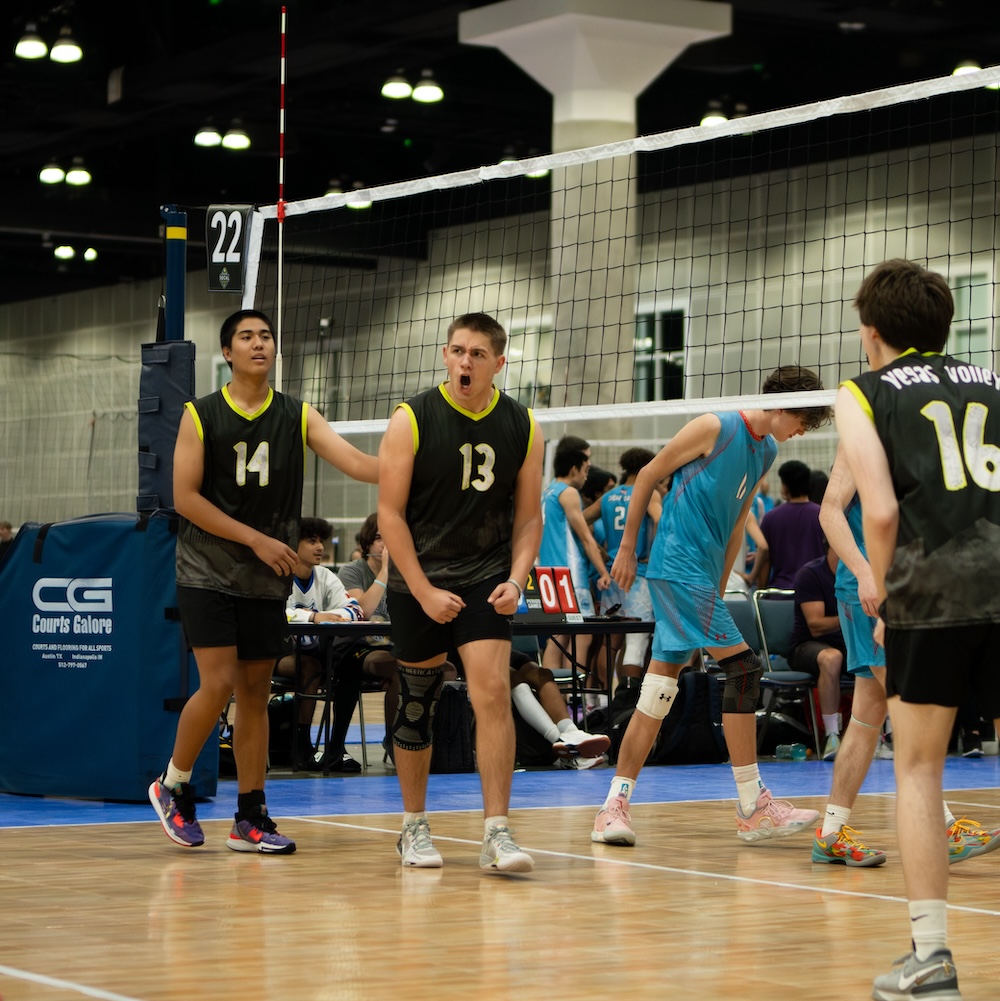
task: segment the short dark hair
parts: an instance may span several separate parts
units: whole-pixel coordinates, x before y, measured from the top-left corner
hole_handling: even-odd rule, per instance
[[[580,451],[585,452],[590,448],[590,444],[587,440],[577,436],[568,434],[559,439],[556,445],[556,452],[565,451]]]
[[[580,492],[588,501],[593,502],[602,496],[609,481],[617,482],[617,478],[613,472],[592,465],[589,471],[585,482]]]
[[[324,519],[312,517],[302,517],[299,522],[300,534],[300,539],[317,538],[324,542],[330,539],[332,535],[332,526]]]
[[[796,365],[780,366],[765,379],[762,389],[762,394],[819,391],[824,388],[819,376],[811,369]],[[804,408],[785,408],[787,412],[799,417],[802,421],[806,430],[813,430],[829,422],[831,415],[831,406]]]
[[[582,451],[571,449],[569,450],[557,450],[553,459],[553,469],[555,477],[563,477],[568,475],[574,467],[582,468],[589,460],[585,453]]]
[[[823,470],[817,469],[810,470],[809,499],[816,504],[821,504],[827,487],[829,482],[829,476]]]
[[[910,348],[923,352],[939,352],[945,348],[954,311],[953,296],[944,277],[911,261],[897,258],[880,263],[863,280],[853,303],[858,312],[862,324],[875,328],[888,346],[900,351]]]
[[[619,459],[619,464],[622,469],[626,479],[636,474],[656,456],[651,450],[641,447],[632,447],[623,452]]]
[[[357,535],[357,539],[363,558],[367,558],[375,538],[378,534],[377,513],[373,512],[366,518]]]
[[[507,335],[503,326],[494,317],[482,312],[473,312],[457,316],[449,326],[447,332],[447,342],[450,343],[453,335],[458,329],[466,329],[484,334],[489,340],[495,355],[503,355],[507,341]]]
[[[803,462],[799,460],[789,460],[782,464],[778,470],[779,477],[791,497],[800,497],[808,495],[810,486],[810,468]]]
[[[237,327],[242,320],[250,318],[260,319],[267,323],[276,342],[277,336],[273,324],[269,316],[261,311],[250,309],[235,311],[224,320],[220,329],[220,348],[231,348],[232,339]],[[231,363],[227,362],[231,368]]]

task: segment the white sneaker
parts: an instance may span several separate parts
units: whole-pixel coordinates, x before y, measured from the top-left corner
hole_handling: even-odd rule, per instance
[[[433,845],[430,833],[429,821],[425,817],[415,821],[404,824],[397,846],[403,866],[422,868],[439,868],[443,866],[443,858]]]
[[[534,866],[534,862],[530,855],[519,848],[515,842],[508,827],[500,826],[491,828],[483,843],[480,856],[480,867],[484,870],[494,869],[504,872],[531,872]]]
[[[602,754],[610,747],[610,738],[605,734],[590,734],[578,728],[574,727],[562,733],[559,740],[553,744],[553,750],[558,757],[572,758],[579,755],[589,759]]]

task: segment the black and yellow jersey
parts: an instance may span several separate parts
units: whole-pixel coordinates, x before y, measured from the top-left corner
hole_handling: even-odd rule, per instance
[[[405,515],[421,565],[429,580],[438,587],[455,588],[471,586],[496,573],[509,573],[511,564],[514,484],[533,442],[536,425],[531,411],[494,388],[493,399],[483,412],[475,414],[460,407],[447,394],[443,384],[400,405],[409,415],[414,444],[414,468]],[[391,565],[389,585],[393,590],[408,590],[398,569]]]
[[[186,404],[204,448],[204,471],[201,494],[230,517],[297,548],[305,461],[307,405],[293,398],[270,390],[266,400],[255,413],[241,411],[225,389]],[[212,535],[182,518],[177,547],[177,582],[181,585],[258,598],[286,598],[291,578],[280,578],[246,546]]]
[[[886,578],[885,622],[894,628],[915,629],[1000,621],[1000,375],[944,354],[921,354],[911,349],[883,368],[843,383],[873,422],[884,447],[899,504],[899,527],[893,563]]]

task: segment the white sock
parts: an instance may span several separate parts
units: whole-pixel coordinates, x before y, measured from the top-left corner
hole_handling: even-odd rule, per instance
[[[163,784],[168,788],[172,790],[176,788],[183,783],[189,783],[192,775],[192,770],[183,771],[177,768],[171,758],[165,771],[163,780]]]
[[[824,731],[827,736],[834,735],[839,736],[841,725],[841,718],[839,713],[822,714]]]
[[[427,817],[426,811],[419,811],[417,812],[404,812],[403,817],[403,822],[404,826],[407,824],[416,822],[422,819],[426,819]]]
[[[931,899],[927,900],[913,900],[908,903],[911,925],[911,935],[917,959],[925,960],[936,950],[946,948],[947,936],[947,923],[946,900]]]
[[[560,734],[564,734],[567,732],[577,732],[579,729],[575,721],[568,717],[555,722]]]
[[[496,815],[498,816],[486,817],[484,821],[484,834],[488,837],[493,829],[500,827],[509,827],[508,819],[507,815]]]
[[[757,763],[743,766],[732,766],[733,777],[736,783],[738,796],[742,813],[747,817],[754,812],[759,797],[765,788],[759,776],[759,768]]]
[[[559,740],[560,733],[559,729],[546,712],[527,683],[522,682],[513,688],[511,695],[512,700],[523,720],[530,726],[545,737],[551,744]]]
[[[956,818],[951,811],[947,803],[942,802],[946,829],[951,827],[956,822]]]
[[[825,813],[820,838],[825,838],[829,835],[838,831],[848,822],[851,814],[850,808],[828,804]]]
[[[624,797],[629,803],[637,780],[623,776],[616,775],[611,783],[608,795],[605,801],[604,806],[612,799],[619,796]]]

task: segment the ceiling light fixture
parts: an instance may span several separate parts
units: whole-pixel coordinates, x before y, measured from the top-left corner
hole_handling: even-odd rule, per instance
[[[982,68],[979,64],[973,60],[965,60],[957,65],[952,72],[951,76],[961,76],[977,72]]]
[[[66,245],[59,245],[54,248],[53,253],[56,258],[62,260],[69,260],[75,257],[76,252],[72,246]]]
[[[217,146],[221,144],[224,139],[216,127],[210,123],[205,123],[199,129],[195,135],[193,141],[196,146],[208,148]]]
[[[413,88],[412,95],[413,100],[423,103],[435,103],[441,101],[444,95],[443,89],[432,77],[431,70],[426,69],[422,71],[422,76],[420,82]]]
[[[38,177],[40,182],[47,184],[55,184],[63,182],[66,176],[65,172],[58,163],[53,161],[45,165],[40,171]]]
[[[700,121],[700,126],[709,127],[722,124],[728,121],[728,117],[722,109],[720,101],[709,101],[707,109]]]
[[[48,54],[48,47],[44,40],[37,34],[37,26],[33,23],[27,23],[25,33],[15,45],[14,53],[19,58],[31,60],[42,58]]]
[[[332,178],[325,194],[328,196],[344,194],[341,184]]]
[[[90,247],[85,250],[83,257],[85,261],[90,262],[96,261],[98,257],[98,254],[95,248]]]
[[[372,205],[371,199],[359,193],[365,187],[361,181],[355,181],[352,186],[352,192],[349,193],[346,203],[346,207],[351,209],[358,210],[369,209]]]
[[[91,183],[92,179],[92,175],[84,165],[82,157],[74,157],[72,165],[70,169],[65,176],[66,183],[75,186],[83,186]]]
[[[413,89],[410,83],[403,75],[403,69],[398,69],[395,74],[387,78],[381,89],[381,96],[395,100],[409,98],[413,93]]]
[[[51,60],[61,63],[73,63],[81,60],[83,56],[83,50],[73,38],[69,27],[65,26],[60,30],[60,34],[49,54]]]
[[[380,126],[380,132],[385,133],[392,133],[396,131],[398,124],[398,120],[393,118],[387,118],[382,126]]]
[[[221,144],[224,148],[237,151],[246,149],[250,147],[251,143],[250,137],[242,127],[238,121],[234,121],[232,126],[222,138]]]

